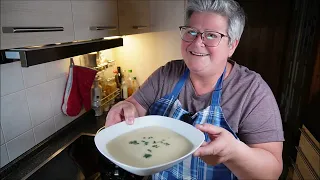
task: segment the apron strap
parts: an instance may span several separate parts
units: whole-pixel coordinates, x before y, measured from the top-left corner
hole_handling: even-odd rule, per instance
[[[211,104],[212,108],[214,106],[220,105],[220,101],[222,93],[223,82],[224,76],[226,72],[226,66],[222,75],[221,75],[217,82],[215,86],[215,88],[212,94]]]
[[[175,86],[171,94],[174,98],[175,99],[177,98],[180,93],[180,90],[181,92],[183,85],[184,87],[185,82],[187,79],[189,75],[189,69],[187,68],[184,73],[180,78],[178,82]]]

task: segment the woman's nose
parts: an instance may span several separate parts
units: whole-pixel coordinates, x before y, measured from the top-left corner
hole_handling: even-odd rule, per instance
[[[195,44],[200,46],[203,47],[205,46],[203,42],[202,35],[203,34],[198,34],[194,41],[192,42],[195,43]]]

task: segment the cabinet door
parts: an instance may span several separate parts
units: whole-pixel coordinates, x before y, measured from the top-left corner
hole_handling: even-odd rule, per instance
[[[182,0],[171,0],[169,1],[165,0],[151,0],[150,4],[151,20],[151,31],[163,31],[178,30],[180,26],[184,25],[185,4],[186,3]]]
[[[74,35],[72,18],[71,5],[71,1],[52,1],[18,0],[9,1],[7,0],[1,0],[1,49],[14,48],[28,46],[39,45],[64,42],[74,41]],[[14,29],[15,33],[12,33]]]
[[[149,0],[118,0],[119,18],[120,35],[136,34],[150,32],[150,4]]]
[[[117,0],[92,0],[88,1],[78,0],[72,0],[72,8],[74,24],[75,34],[75,40],[83,40],[100,38],[110,36],[119,35],[118,22]]]

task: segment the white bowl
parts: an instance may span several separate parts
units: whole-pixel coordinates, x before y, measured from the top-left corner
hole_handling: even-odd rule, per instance
[[[104,156],[117,165],[125,170],[134,174],[142,176],[146,176],[151,175],[164,170],[168,169],[182,161],[193,154],[201,145],[204,141],[205,138],[203,132],[195,128],[195,127],[180,120],[162,116],[150,115],[147,116],[136,118],[133,125],[128,125],[124,122],[122,122],[106,128],[97,133],[94,139],[97,148]],[[193,148],[189,153],[182,157],[167,163],[162,164],[155,166],[145,168],[135,167],[122,163],[116,160],[108,151],[107,146],[108,142],[122,134],[141,128],[147,127],[149,126],[160,126],[171,130],[181,135],[187,139],[193,144]]]

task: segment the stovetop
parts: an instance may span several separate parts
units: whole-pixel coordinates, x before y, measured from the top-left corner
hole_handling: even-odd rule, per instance
[[[147,177],[138,176],[130,173],[124,170],[117,166],[102,155],[97,149],[94,142],[94,135],[81,135],[64,148],[59,151],[46,163],[33,173],[26,179],[31,180],[44,180],[42,179],[51,180],[111,180],[132,180],[147,179]]]

